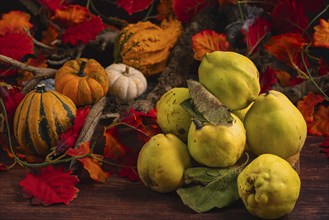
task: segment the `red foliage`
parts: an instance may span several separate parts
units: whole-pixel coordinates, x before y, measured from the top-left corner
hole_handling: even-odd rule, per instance
[[[276,83],[277,82],[277,78],[275,77],[276,73],[276,72],[273,68],[269,67],[267,67],[264,73],[261,73],[260,75],[261,93],[263,93],[270,89],[272,85]]]
[[[38,204],[49,205],[59,203],[63,203],[67,205],[76,197],[79,190],[75,186],[79,181],[77,177],[71,174],[72,170],[66,172],[62,166],[56,169],[52,166],[46,166],[48,167],[39,168],[37,174],[29,172],[23,180],[21,180],[19,184],[23,187],[23,191],[28,197],[32,198],[32,204]]]
[[[175,13],[179,20],[183,22],[188,22],[200,11],[206,7],[207,3],[207,1],[205,0],[173,0],[172,2],[172,6]]]
[[[10,32],[3,35],[5,36],[0,37],[0,54],[10,57],[16,60],[21,60],[25,55],[34,53],[33,48],[34,48],[33,43],[33,41],[31,37],[29,37],[27,33],[16,33]]]
[[[55,9],[60,9],[62,5],[62,3],[65,1],[61,0],[38,0],[39,3],[53,11],[57,10]]]
[[[148,8],[154,1],[155,0],[118,0],[117,3],[118,6],[122,8],[126,11],[127,11],[129,15],[132,15],[134,13],[142,11]]]

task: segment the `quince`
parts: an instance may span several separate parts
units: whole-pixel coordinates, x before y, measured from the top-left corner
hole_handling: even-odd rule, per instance
[[[235,52],[227,51],[214,51],[205,55],[202,60],[198,70],[199,82],[203,85],[214,95],[219,99],[219,101],[229,108],[233,111],[246,108],[252,101],[254,101],[259,94],[260,90],[259,73],[254,63],[247,57]]]
[[[269,91],[258,96],[247,113],[244,122],[247,134],[247,145],[252,152],[257,155],[268,153],[274,154],[286,159],[294,155],[300,151],[306,139],[307,133],[307,126],[304,118],[300,111],[296,107],[283,93],[273,90],[269,90]]]
[[[191,167],[191,159],[189,154],[187,148],[186,144],[173,134],[165,134],[161,133],[152,137],[142,148],[139,154],[137,162],[137,168],[139,176],[142,181],[146,186],[155,191],[163,193],[174,191],[183,185],[184,170]]]
[[[185,142],[187,139],[187,135],[191,122],[191,117],[189,113],[179,104],[190,97],[188,88],[177,87],[171,89],[162,95],[156,104],[157,116],[157,121],[159,126],[164,133],[171,133],[175,135]]]
[[[299,196],[301,184],[300,177],[287,161],[273,154],[262,154],[252,161],[239,175],[237,180],[239,195],[248,211],[254,215],[264,219],[276,219],[292,211]]]
[[[235,164],[242,155],[245,149],[246,141],[246,132],[242,122],[238,117],[233,114],[231,114],[233,118],[233,122],[230,126],[222,125],[218,125],[206,124],[202,125],[198,120],[194,119],[190,127],[188,135],[188,149],[192,158],[193,158],[199,163],[205,165],[209,167],[227,167]]]

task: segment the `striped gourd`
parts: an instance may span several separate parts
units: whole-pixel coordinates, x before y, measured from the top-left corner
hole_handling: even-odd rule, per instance
[[[60,134],[66,131],[73,124],[76,114],[76,107],[72,100],[67,97],[66,96],[55,91],[46,91],[44,84],[36,86],[37,88],[26,95],[17,108],[14,118],[14,135],[24,153],[32,155],[46,156],[50,152],[50,148],[56,146]]]

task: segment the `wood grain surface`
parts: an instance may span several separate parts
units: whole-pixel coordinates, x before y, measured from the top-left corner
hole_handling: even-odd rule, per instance
[[[30,200],[23,197],[21,193],[21,188],[18,183],[24,177],[28,170],[18,166],[7,172],[0,172],[0,219],[29,219],[33,220],[42,219],[63,219],[68,220],[72,219],[109,220],[145,219],[147,220],[162,219],[175,220],[192,219],[218,220],[222,219],[247,220],[258,219],[248,213],[240,199],[229,207],[222,209],[214,209],[207,213],[198,214],[185,207],[176,193],[162,194],[149,190],[140,183],[136,182],[130,182],[124,179],[112,177],[108,184],[96,183],[87,178],[81,179],[77,186],[80,191],[77,197],[67,206],[62,204],[45,207],[40,205],[36,206],[31,205]],[[329,160],[320,152],[321,148],[317,145],[325,139],[311,136],[307,140],[301,153],[300,164],[300,176],[302,183],[301,193],[294,210],[289,214],[280,219],[289,220],[312,220],[321,219],[325,220],[329,219]]]

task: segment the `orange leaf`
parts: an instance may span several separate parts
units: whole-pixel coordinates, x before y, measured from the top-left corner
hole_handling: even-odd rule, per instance
[[[307,44],[305,40],[302,36],[301,34],[289,33],[285,34],[282,34],[271,37],[265,45],[264,44],[264,49],[278,59],[278,60],[286,62],[288,65],[297,70],[300,75],[298,75],[302,78],[308,78],[305,73],[301,72],[300,67],[299,69],[299,64],[301,64],[301,56],[300,54],[304,46]]]
[[[55,13],[56,14],[52,17],[53,21],[65,27],[71,26],[77,24],[84,22],[90,17],[90,13],[86,7],[83,7],[79,5],[69,5],[56,10]]]
[[[89,142],[82,144],[78,147],[68,149],[65,154],[66,154],[73,157],[76,156],[81,156],[86,155],[85,157],[79,158],[77,159],[89,173],[90,177],[96,181],[105,183],[108,177],[109,177],[109,173],[103,171],[101,167],[100,166],[99,161],[94,158],[97,158],[98,156],[94,154],[87,156],[90,152],[91,151]]]
[[[168,16],[174,13],[171,6],[172,6],[172,1],[170,0],[160,0],[160,1],[157,7],[158,13],[156,16],[156,19],[160,21],[165,20],[163,19],[170,17]]]
[[[329,106],[320,105],[318,109],[315,113],[313,122],[308,124],[308,130],[309,134],[311,134],[321,136],[329,136]]]
[[[58,38],[59,34],[58,32],[52,25],[48,25],[47,29],[46,30],[42,32],[42,37],[41,42],[47,45],[52,45],[53,42]]]
[[[320,24],[313,27],[315,31],[313,35],[314,42],[314,46],[318,47],[322,47],[329,48],[329,20],[328,18],[328,22],[323,19],[320,19]]]
[[[316,95],[312,93],[307,94],[309,95],[303,97],[303,100],[298,101],[297,106],[300,111],[304,117],[307,123],[312,123],[314,120],[313,116],[314,114],[314,107],[319,103],[323,102],[324,98],[324,97],[320,95]]]
[[[9,13],[3,14],[2,18],[0,21],[0,36],[7,34],[5,33],[14,32],[19,33],[26,32],[25,28],[26,29],[29,30],[33,25],[29,22],[30,18],[30,15],[24,12],[20,11],[10,11]]]
[[[276,70],[276,75],[275,75],[278,80],[279,80],[280,84],[282,87],[286,87],[290,86],[290,82],[291,76],[290,74],[284,71],[280,70]]]
[[[197,60],[201,60],[203,56],[207,53],[209,53],[215,51],[225,51],[229,50],[230,45],[226,38],[225,34],[219,34],[216,32],[212,30],[206,29],[192,36],[192,45],[194,53],[194,58]]]
[[[104,156],[107,158],[115,160],[125,155],[126,151],[125,147],[122,145],[118,139],[118,131],[115,127],[111,127],[109,128],[105,128],[104,131],[105,141]]]

